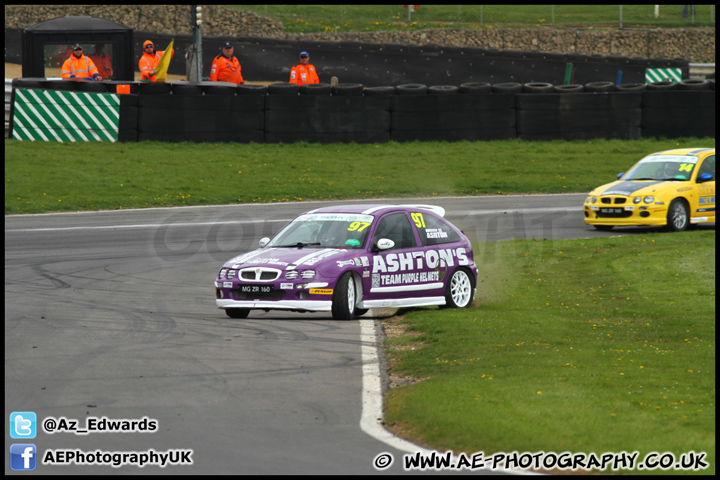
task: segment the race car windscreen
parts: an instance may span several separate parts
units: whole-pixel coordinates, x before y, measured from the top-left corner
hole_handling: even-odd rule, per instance
[[[325,214],[309,214],[301,215],[283,229],[267,246],[279,248],[286,247],[344,248],[351,249],[359,249],[364,247],[374,218],[372,215],[349,214]]]
[[[655,155],[645,158],[636,164],[627,174],[622,177],[622,180],[678,180],[682,181],[689,180],[698,158],[693,156]]]

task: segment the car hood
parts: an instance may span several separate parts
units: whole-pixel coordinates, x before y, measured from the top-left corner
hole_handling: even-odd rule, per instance
[[[621,180],[600,186],[591,192],[592,195],[621,195],[628,196],[632,194],[641,195],[648,194],[655,191],[660,187],[670,182],[664,181],[623,181]]]
[[[328,261],[333,264],[345,262],[349,265],[348,260],[353,257],[369,256],[364,250],[353,250],[333,248],[275,248],[271,247],[258,249],[235,257],[226,262],[222,267],[227,268],[270,267],[284,270],[298,268],[311,268],[316,267],[322,262]]]

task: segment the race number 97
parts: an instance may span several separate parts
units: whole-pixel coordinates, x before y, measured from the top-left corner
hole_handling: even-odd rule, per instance
[[[424,228],[426,227],[422,213],[411,213],[411,216],[415,224],[418,228]]]
[[[356,231],[361,232],[371,224],[370,222],[360,222],[356,221],[351,223],[348,227],[348,231]]]

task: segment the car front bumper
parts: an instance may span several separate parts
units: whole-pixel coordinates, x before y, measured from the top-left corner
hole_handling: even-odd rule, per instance
[[[330,312],[332,308],[332,302],[329,300],[325,301],[313,300],[294,300],[272,301],[241,301],[229,299],[216,299],[216,304],[218,308],[225,309],[231,308],[246,309],[256,309],[302,311],[309,311]]]
[[[584,204],[583,208],[584,214],[584,220],[587,225],[630,226],[663,226],[667,224],[667,205],[640,206],[636,205],[612,206],[601,206]]]

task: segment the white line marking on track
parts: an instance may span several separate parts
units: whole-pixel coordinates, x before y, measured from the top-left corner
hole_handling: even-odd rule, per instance
[[[374,438],[396,449],[409,453],[420,452],[425,455],[430,455],[432,451],[408,441],[395,436],[382,426],[383,415],[383,396],[379,357],[381,344],[377,337],[375,320],[369,319],[359,319],[362,350],[363,378],[362,407],[360,426],[363,431]],[[495,474],[503,473],[518,475],[537,475],[536,472],[513,470],[501,468],[494,470],[487,469],[483,471]],[[457,465],[460,457],[453,455],[452,462]]]

